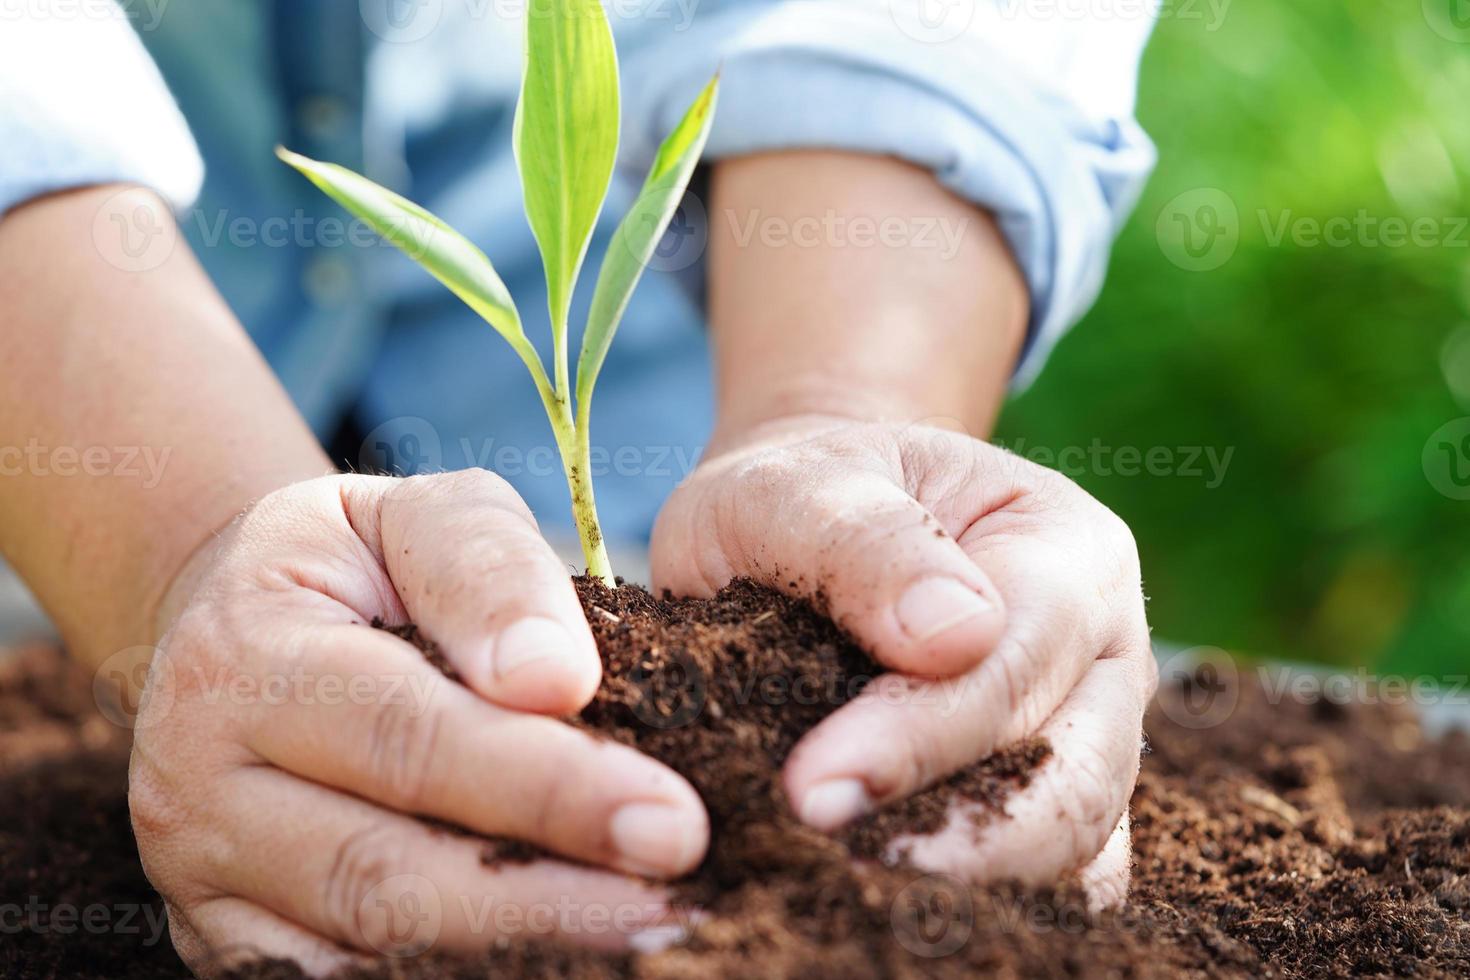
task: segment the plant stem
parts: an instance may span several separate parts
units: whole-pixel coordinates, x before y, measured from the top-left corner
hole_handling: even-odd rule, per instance
[[[616,582],[597,516],[591,476],[590,455],[590,442],[585,424],[579,427],[574,421],[567,398],[557,394],[544,382],[538,384],[547,414],[550,419],[570,491],[573,515],[589,574],[598,577],[610,588],[616,588]]]
[[[564,453],[562,458],[576,460],[566,468],[573,512],[589,574],[597,576],[610,588],[616,588],[616,582],[597,515],[591,476],[590,444],[584,427],[573,432],[576,443],[575,456],[569,457]]]
[[[570,491],[574,519],[589,574],[597,576],[610,588],[616,588],[616,583],[596,512],[591,476],[588,418],[584,411],[574,422],[568,395],[559,393],[553,386],[533,348],[528,344],[517,349],[530,371],[551,425]]]

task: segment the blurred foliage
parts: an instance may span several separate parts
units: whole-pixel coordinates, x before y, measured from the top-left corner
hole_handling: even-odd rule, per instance
[[[1161,151],[1158,170],[1116,247],[1107,285],[1095,309],[1060,346],[1039,381],[1007,408],[998,439],[1028,446],[1203,447],[1234,451],[1222,482],[1211,490],[1206,477],[1114,474],[1111,466],[1085,466],[1068,473],[1130,522],[1140,544],[1155,636],[1171,642],[1215,644],[1242,652],[1411,673],[1463,674],[1470,670],[1470,502],[1441,494],[1426,474],[1425,443],[1446,422],[1470,415],[1470,213],[1470,18],[1451,20],[1457,0],[1233,0],[1218,19],[1204,2],[1193,8],[1168,2],[1143,65],[1139,113]],[[1168,207],[1202,187],[1222,190],[1238,210],[1239,246],[1218,269],[1187,270],[1169,259]],[[1362,216],[1380,224],[1333,243],[1272,239],[1282,221]],[[1437,244],[1386,244],[1381,221],[1431,218]]]

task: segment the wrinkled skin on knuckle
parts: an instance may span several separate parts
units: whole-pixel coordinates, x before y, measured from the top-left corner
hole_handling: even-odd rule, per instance
[[[375,824],[346,836],[337,845],[327,875],[322,879],[320,900],[323,918],[335,934],[362,948],[381,949],[391,948],[393,938],[387,934],[387,926],[380,916],[364,913],[372,911],[364,908],[374,890],[392,877],[412,870],[411,856],[402,837],[386,824]]]
[[[414,713],[397,704],[379,704],[374,707],[375,714],[367,748],[367,770],[375,783],[395,808],[412,812],[422,808],[442,764],[440,756],[443,716],[438,712]]]
[[[943,430],[915,427],[900,432],[895,450],[900,467],[900,482],[910,494],[930,508],[946,527],[966,523],[975,517],[963,505],[977,496],[977,489],[1004,483],[1005,468],[994,464],[989,455],[1005,453],[969,436]]]
[[[1113,771],[1108,761],[1101,752],[1088,746],[1067,758],[1055,761],[1063,773],[1063,793],[1059,801],[1064,825],[1073,838],[1073,853],[1081,856],[1084,862],[1099,853],[1107,842],[1126,803],[1124,792],[1132,786],[1132,778]]]
[[[164,856],[171,842],[187,825],[187,812],[179,806],[165,779],[150,759],[151,753],[134,751],[129,768],[128,805],[131,823],[138,844],[145,873],[151,882],[162,891],[169,878],[170,864]]]

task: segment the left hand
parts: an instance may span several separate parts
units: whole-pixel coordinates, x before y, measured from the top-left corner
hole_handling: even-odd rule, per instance
[[[780,590],[822,595],[833,618],[892,673],[881,676],[860,697],[829,716],[799,743],[785,766],[784,786],[800,818],[813,826],[832,830],[876,806],[908,796],[1011,743],[1035,734],[1050,740],[1053,753],[1028,786],[1005,803],[1009,818],[986,823],[977,841],[969,821],[952,812],[949,827],[931,838],[907,841],[912,862],[979,882],[1012,879],[1038,885],[1078,871],[1094,906],[1122,900],[1128,877],[1127,806],[1139,768],[1142,714],[1156,683],[1135,544],[1124,522],[1065,477],[962,433],[922,425],[904,426],[808,416],[771,422],[720,445],[670,498],[656,523],[652,545],[653,583],[679,594],[708,595],[736,576],[747,576]]]

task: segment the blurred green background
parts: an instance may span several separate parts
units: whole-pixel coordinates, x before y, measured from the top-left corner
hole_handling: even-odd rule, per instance
[[[1169,0],[1143,64],[1139,117],[1160,148],[1159,168],[1115,249],[1107,285],[1096,307],[1060,346],[1038,382],[1008,407],[998,436],[1014,446],[1169,447],[1180,471],[1189,446],[1233,452],[1218,487],[1206,475],[1117,475],[1110,456],[1067,472],[1130,522],[1139,541],[1156,638],[1181,644],[1218,644],[1234,651],[1411,673],[1464,674],[1470,667],[1470,510],[1448,468],[1470,474],[1470,441],[1457,450],[1431,445],[1439,470],[1424,460],[1433,433],[1470,413],[1470,207],[1470,2],[1455,0],[1235,0],[1224,8]],[[1330,218],[1342,218],[1330,242],[1311,237]]]

